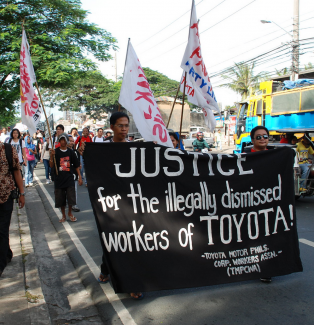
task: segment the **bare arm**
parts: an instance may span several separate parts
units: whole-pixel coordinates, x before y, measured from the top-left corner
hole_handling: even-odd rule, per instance
[[[13,170],[13,174],[15,179],[15,181],[20,192],[20,193],[24,193],[23,181],[22,178],[21,173],[19,169],[15,169],[17,170]],[[19,200],[19,208],[23,208],[25,204],[25,196],[20,195]]]

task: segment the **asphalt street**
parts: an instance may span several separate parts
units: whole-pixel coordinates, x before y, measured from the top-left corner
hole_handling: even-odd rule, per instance
[[[266,284],[259,281],[251,281],[229,284],[187,289],[152,292],[147,292],[143,301],[134,301],[126,294],[115,295],[109,283],[101,285],[96,281],[99,271],[98,267],[101,263],[102,252],[96,225],[90,203],[87,186],[78,187],[78,204],[81,211],[74,214],[79,221],[72,223],[59,224],[60,212],[53,208],[53,184],[46,185],[43,166],[39,164],[35,171],[38,181],[36,188],[43,202],[47,214],[58,233],[59,237],[77,272],[84,286],[89,293],[105,324],[210,324],[314,324],[314,275],[313,271],[314,263],[314,197],[302,198],[296,202],[297,222],[300,245],[300,251],[304,272],[273,278],[272,284]],[[36,224],[40,215],[35,213],[28,217],[33,238],[36,235]]]

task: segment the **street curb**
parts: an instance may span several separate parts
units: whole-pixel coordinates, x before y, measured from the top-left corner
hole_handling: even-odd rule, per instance
[[[47,305],[42,291],[41,284],[36,262],[36,258],[34,252],[30,231],[26,210],[26,208],[19,209],[17,204],[14,202],[14,212],[17,214],[19,230],[21,241],[21,246],[22,256],[24,268],[25,290],[25,295],[27,299],[28,303],[28,308],[31,321],[31,325],[48,325],[52,324],[49,314]]]

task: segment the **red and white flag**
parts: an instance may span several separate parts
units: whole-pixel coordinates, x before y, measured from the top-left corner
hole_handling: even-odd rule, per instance
[[[192,4],[190,25],[188,43],[181,63],[181,67],[184,71],[181,80],[181,85],[180,89],[183,93],[184,85],[184,81],[185,71],[187,75],[185,91],[188,97],[188,101],[202,108],[207,126],[212,130],[216,127],[216,121],[213,112],[215,110],[220,113],[218,105],[204,61],[202,56],[197,17],[196,13],[195,2],[192,0]]]
[[[120,94],[119,103],[132,114],[136,125],[143,138],[147,141],[155,141],[159,144],[171,147],[173,147],[171,140],[164,122],[144,72],[136,54],[130,41],[129,41],[128,46],[126,62]]]
[[[33,85],[36,81],[36,78],[29,51],[29,46],[27,40],[26,34],[23,28],[22,38],[22,42],[20,56],[20,81],[21,103],[21,113],[22,123],[26,125],[31,135],[36,132],[36,127],[41,117],[41,107],[40,102],[35,92]]]

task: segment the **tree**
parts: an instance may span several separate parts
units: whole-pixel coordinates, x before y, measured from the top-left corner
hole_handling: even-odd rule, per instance
[[[115,82],[106,78],[98,71],[90,71],[85,74],[84,78],[79,78],[75,80],[71,88],[67,89],[58,88],[54,90],[50,90],[45,93],[45,98],[53,105],[59,104],[61,110],[81,111],[84,109],[87,114],[93,118],[99,118],[102,113],[111,111],[118,108],[119,104],[118,99],[119,99],[122,82],[122,78],[117,82]],[[175,96],[179,82],[170,79],[164,75],[148,68],[143,68],[147,79],[153,92],[155,97],[162,96]]]
[[[150,85],[151,89],[154,94],[155,97],[164,96],[175,97],[179,83],[180,82],[175,81],[160,73],[149,68],[143,68],[146,77]],[[182,98],[182,94],[181,93],[178,97],[178,98]]]
[[[254,71],[255,63],[249,64],[244,63],[240,62],[241,63],[235,63],[235,65],[230,71],[229,75],[222,75],[221,77],[229,82],[219,86],[222,87],[226,87],[240,94],[244,100],[247,97],[249,93],[249,88],[255,90],[259,89],[259,82],[266,77],[266,73],[260,73],[254,76]]]
[[[309,63],[304,65],[305,69],[305,70],[314,69],[314,67],[312,63],[310,61]]]
[[[60,110],[64,111],[68,110],[75,111],[80,111],[85,110],[86,113],[93,118],[99,118],[102,113],[110,111],[118,107],[119,103],[118,102],[122,81],[115,82],[106,78],[98,71],[88,71],[83,78],[76,79],[71,87],[66,89],[59,88],[45,92],[45,97],[50,103],[50,105],[55,106],[56,104],[60,106]]]
[[[77,78],[83,78],[88,71],[97,69],[96,63],[86,56],[90,54],[100,61],[106,61],[110,59],[109,51],[111,48],[116,49],[116,41],[109,33],[86,20],[87,11],[81,9],[79,0],[28,0],[27,2],[18,0],[1,1],[0,8],[0,100],[0,115],[7,108],[13,113],[18,104],[19,96],[19,62],[22,28],[22,22],[27,33],[33,64],[38,82],[41,87],[53,89],[62,87],[64,89],[69,88]]]

